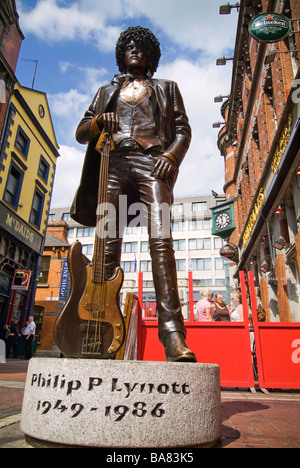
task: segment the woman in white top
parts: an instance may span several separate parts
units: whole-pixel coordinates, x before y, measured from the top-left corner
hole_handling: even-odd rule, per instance
[[[240,293],[236,292],[231,295],[232,302],[234,306],[233,311],[231,315],[231,320],[232,322],[236,322],[243,321],[243,314],[242,297]]]

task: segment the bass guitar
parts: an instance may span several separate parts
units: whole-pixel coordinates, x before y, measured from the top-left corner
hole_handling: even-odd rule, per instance
[[[125,337],[125,325],[119,303],[119,295],[123,282],[124,277],[122,269],[119,267],[114,270],[113,276],[109,279],[105,280],[105,262],[106,226],[103,221],[104,215],[97,212],[97,220],[94,251],[92,263],[87,263],[86,258],[82,254],[82,246],[80,242],[76,242],[71,246],[68,257],[68,265],[71,282],[71,291],[65,306],[56,321],[54,328],[54,342],[64,356],[74,358],[113,359],[123,344]],[[102,132],[96,147],[97,152],[101,155],[100,171],[98,195],[98,205],[105,206],[107,202],[107,194],[109,159],[111,140],[109,135]]]

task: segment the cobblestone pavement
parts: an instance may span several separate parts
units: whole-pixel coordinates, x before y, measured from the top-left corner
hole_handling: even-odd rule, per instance
[[[271,391],[266,395],[259,390],[254,394],[247,390],[236,389],[232,390],[222,390],[222,437],[218,444],[217,448],[300,448],[300,391]],[[25,448],[24,436],[20,429],[21,410],[28,364],[28,361],[9,359],[6,364],[0,364],[0,448]]]

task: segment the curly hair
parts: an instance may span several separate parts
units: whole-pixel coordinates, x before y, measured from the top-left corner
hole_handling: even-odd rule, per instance
[[[140,26],[135,27],[130,27],[120,35],[116,45],[116,55],[117,65],[121,73],[126,73],[125,54],[127,45],[132,41],[136,42],[140,46],[141,46],[146,54],[147,64],[147,68],[152,77],[156,71],[158,67],[159,61],[161,56],[160,43],[152,32],[148,29]]]

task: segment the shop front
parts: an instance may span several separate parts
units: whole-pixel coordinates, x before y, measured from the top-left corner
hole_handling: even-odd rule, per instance
[[[40,253],[42,246],[43,240],[42,236],[35,231],[7,207],[0,202],[0,339],[5,339],[7,331],[6,326],[11,324],[12,320],[19,320],[19,325],[20,331],[24,326],[29,316],[33,314],[34,301],[36,285],[36,279],[39,265]]]
[[[279,140],[275,141],[270,156],[269,164],[267,164],[240,241],[240,258],[238,266],[238,272],[243,270],[253,272],[259,306],[266,310],[266,322],[300,322],[300,283],[299,279],[300,259],[300,154],[299,146],[300,136],[300,120],[298,108],[294,108],[294,110],[287,113],[283,122]]]

